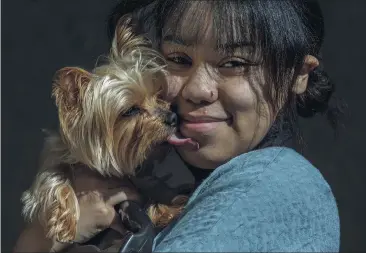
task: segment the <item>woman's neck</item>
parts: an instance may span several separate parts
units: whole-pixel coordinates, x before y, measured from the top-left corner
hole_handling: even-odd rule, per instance
[[[295,143],[294,144],[295,127],[295,123],[296,125],[295,119],[292,119],[293,116],[290,109],[284,109],[286,110],[280,111],[271,127],[266,135],[263,139],[253,150],[256,150],[268,147],[279,146],[290,147],[294,147]]]

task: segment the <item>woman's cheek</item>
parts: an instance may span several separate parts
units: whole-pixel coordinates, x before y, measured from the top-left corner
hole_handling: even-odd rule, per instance
[[[184,81],[183,80],[182,81],[183,77],[171,75],[168,75],[167,78],[167,85],[166,85],[164,93],[166,94],[166,100],[169,102],[171,102],[178,96],[181,89]]]
[[[226,84],[226,88],[222,89],[222,99],[225,104],[224,108],[233,113],[245,112],[246,111],[251,110],[255,108],[257,103],[257,96],[253,89],[251,88],[249,83],[242,79],[239,83],[235,82],[230,84],[228,83]]]

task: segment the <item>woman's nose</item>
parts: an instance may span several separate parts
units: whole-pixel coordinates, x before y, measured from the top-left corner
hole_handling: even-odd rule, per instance
[[[182,90],[182,97],[186,100],[196,104],[207,103],[212,103],[218,99],[217,82],[214,77],[209,71],[206,67],[198,67],[195,72],[194,71],[186,81],[184,86]]]
[[[167,76],[167,81],[163,87],[162,96],[165,101],[172,103],[178,96],[183,86],[183,82],[181,78],[177,76],[172,75],[168,75],[170,76]]]

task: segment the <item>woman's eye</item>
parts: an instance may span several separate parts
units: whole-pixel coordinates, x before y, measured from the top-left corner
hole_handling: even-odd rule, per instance
[[[130,108],[124,113],[123,112],[123,116],[133,116],[138,114],[139,112],[140,114],[140,108],[139,108],[135,106],[134,106]]]
[[[186,65],[190,66],[191,64],[191,60],[188,56],[178,55],[171,55],[167,57],[167,61],[178,65]]]
[[[225,62],[225,63],[220,66],[220,67],[225,68],[240,68],[244,67],[248,65],[248,63],[240,61],[233,60],[231,61]]]
[[[229,60],[227,60],[223,63],[219,65],[219,70],[222,74],[227,76],[240,75],[244,74],[247,71],[249,71],[249,67],[258,65],[258,64],[248,61],[242,58],[238,59],[234,59],[232,58]]]

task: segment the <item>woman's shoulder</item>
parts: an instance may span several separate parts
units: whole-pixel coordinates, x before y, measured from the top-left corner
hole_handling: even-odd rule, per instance
[[[208,251],[279,251],[338,251],[339,245],[339,220],[337,207],[331,189],[316,168],[302,156],[293,150],[286,148],[267,148],[238,156],[226,164],[218,168],[204,181],[191,197],[181,218],[162,233],[156,240],[157,251],[175,251],[185,249]]]
[[[196,191],[192,197],[200,195],[207,191],[214,191],[218,188],[228,187],[231,188],[238,188],[239,191],[249,191],[253,188],[264,186],[269,190],[288,190],[290,184],[300,190],[308,191],[309,185],[313,191],[330,191],[330,187],[317,168],[316,168],[305,158],[294,150],[286,147],[270,147],[245,153],[233,159],[215,170],[202,184]]]
[[[242,208],[247,209],[246,205],[260,207],[261,212],[267,211],[270,213],[281,210],[285,205],[287,214],[301,210],[302,212],[306,210],[310,213],[324,214],[328,212],[333,212],[332,215],[337,217],[337,208],[335,199],[330,186],[321,174],[319,170],[312,165],[308,160],[294,150],[286,147],[271,147],[246,153],[233,159],[226,164],[216,169],[200,186],[191,197],[190,202],[195,203],[204,199],[209,202],[214,203],[221,203],[223,206],[232,204],[236,206],[239,211]]]

